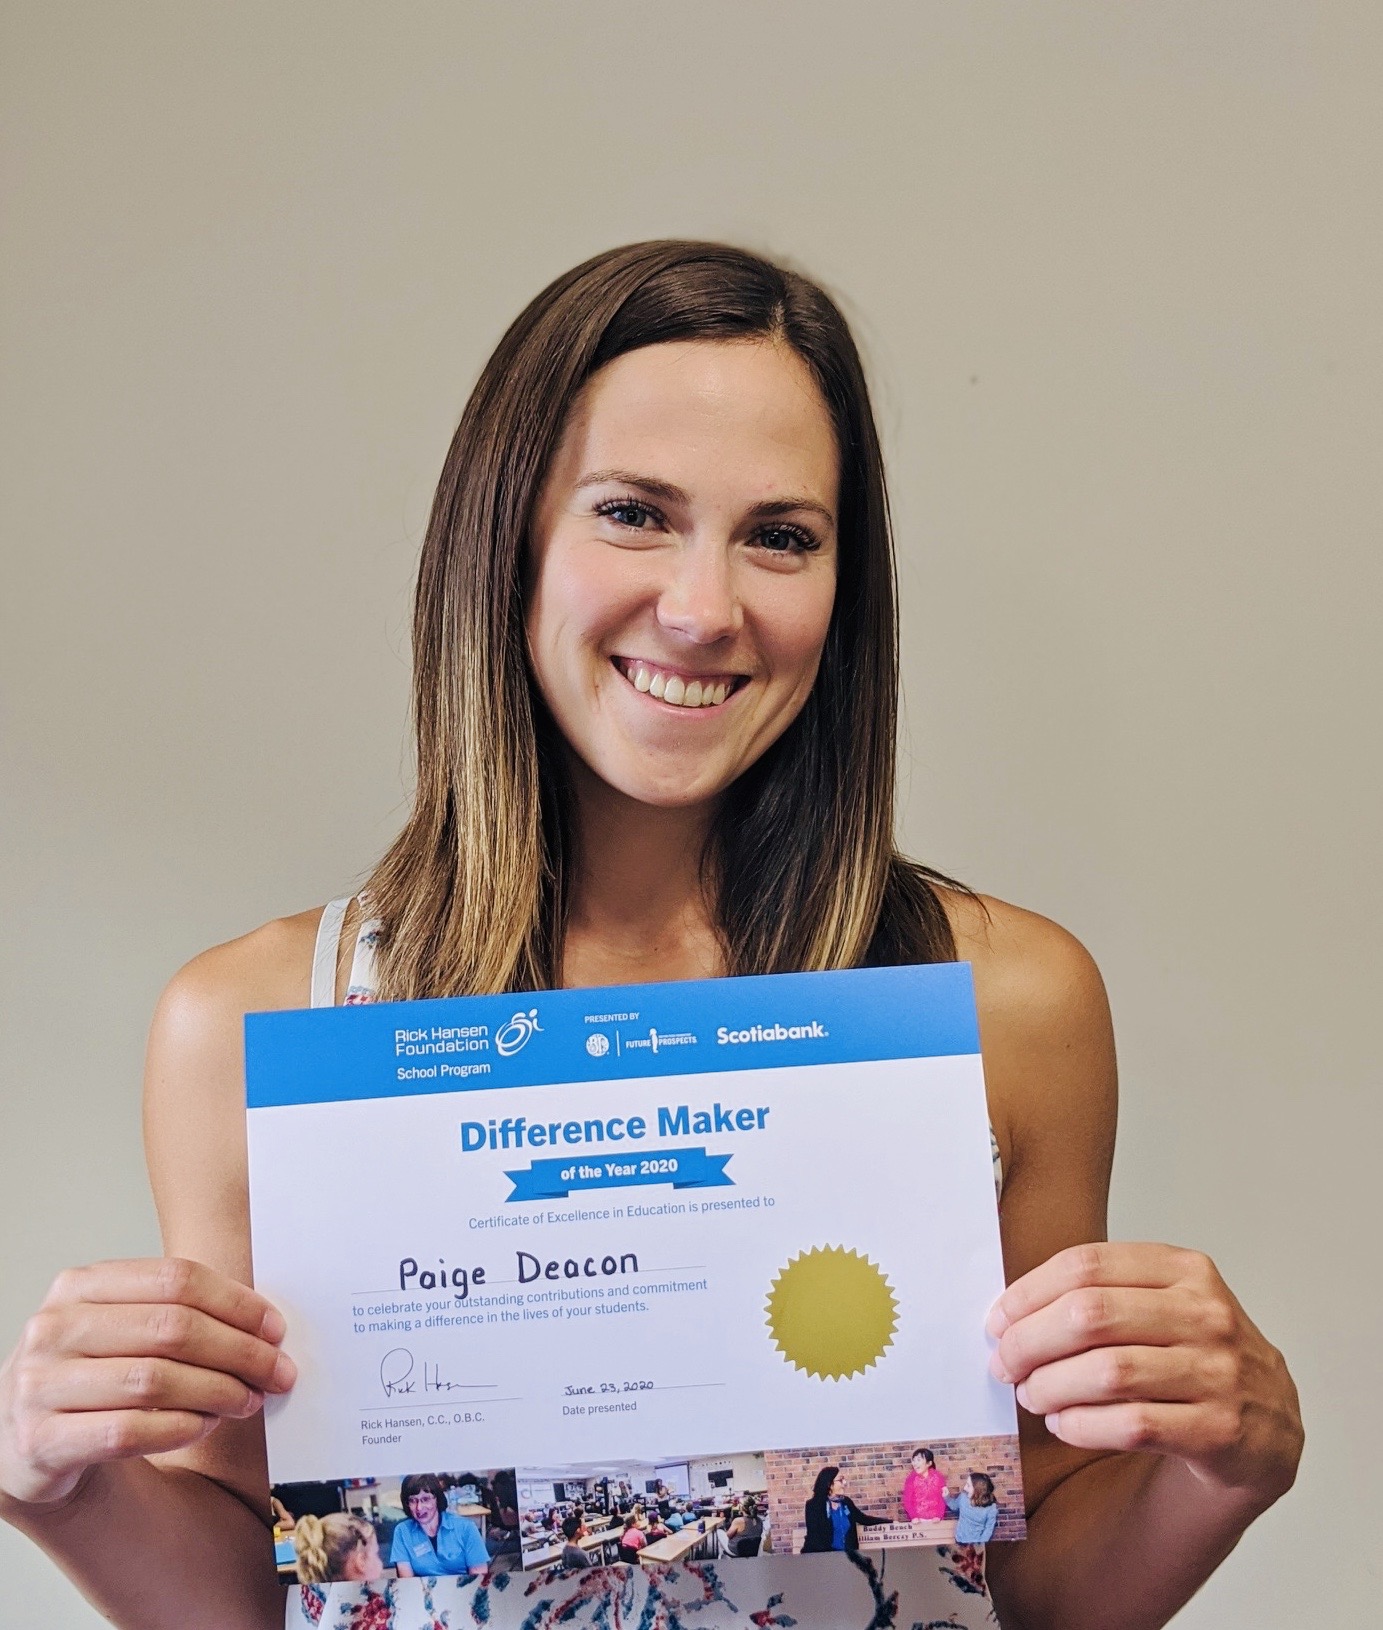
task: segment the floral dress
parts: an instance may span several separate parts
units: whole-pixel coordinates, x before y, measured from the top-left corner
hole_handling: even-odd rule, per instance
[[[774,1555],[679,1564],[599,1566],[565,1574],[559,1567],[528,1572],[500,1571],[462,1578],[417,1578],[291,1587],[286,1600],[285,1630],[535,1630],[757,1630],[991,1630],[998,1624],[986,1586],[984,1546],[954,1546],[881,1552]],[[339,900],[324,910],[314,963],[313,1006],[334,1005],[338,942],[349,901]],[[379,923],[365,920],[357,937],[345,1001],[354,1004],[374,1000],[373,952],[379,937]],[[996,1184],[1001,1176],[995,1147]]]

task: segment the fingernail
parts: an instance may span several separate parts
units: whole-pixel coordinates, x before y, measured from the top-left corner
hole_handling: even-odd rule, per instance
[[[995,1379],[1005,1384],[1011,1384],[1013,1378],[1001,1359],[1000,1354],[996,1351],[991,1357],[989,1365],[990,1370]]]
[[[264,1394],[253,1388],[248,1390],[248,1396],[242,1411],[242,1415],[247,1418],[257,1412],[264,1405]]]
[[[261,1326],[260,1335],[262,1339],[274,1343],[281,1341],[286,1333],[286,1323],[282,1316],[277,1309],[270,1307],[264,1316]]]
[[[1029,1396],[1026,1382],[1019,1384],[1016,1389],[1016,1398],[1019,1404],[1025,1409],[1029,1409]]]
[[[1051,1435],[1059,1437],[1060,1419],[1060,1412],[1053,1412],[1044,1417],[1046,1428]]]
[[[282,1391],[287,1391],[293,1384],[297,1375],[296,1366],[286,1353],[278,1353],[272,1377],[272,1382],[275,1388]]]
[[[996,1303],[987,1316],[985,1327],[987,1333],[996,1339],[1000,1338],[1011,1322],[1000,1304]]]

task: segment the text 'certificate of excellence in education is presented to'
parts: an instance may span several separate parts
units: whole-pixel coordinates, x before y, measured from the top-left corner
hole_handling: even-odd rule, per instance
[[[831,1548],[846,1506],[825,1500],[823,1470],[834,1466],[859,1548],[1023,1537],[1015,1397],[989,1375],[985,1315],[1003,1287],[993,1158],[969,965],[957,963],[256,1013],[245,1019],[254,1283],[285,1312],[300,1380],[265,1412],[281,1567],[292,1574],[300,1519],[353,1513],[374,1526],[383,1566],[437,1574],[553,1564],[576,1535],[591,1560],[673,1560],[738,1547],[737,1554]]]

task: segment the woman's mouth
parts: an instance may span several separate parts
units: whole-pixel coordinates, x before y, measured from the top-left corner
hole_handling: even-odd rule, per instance
[[[747,676],[729,673],[693,674],[656,664],[643,659],[614,656],[611,664],[635,690],[678,708],[701,709],[720,706],[747,681]]]

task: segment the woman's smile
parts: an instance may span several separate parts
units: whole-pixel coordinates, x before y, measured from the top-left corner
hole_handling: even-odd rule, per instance
[[[616,656],[611,659],[613,667],[637,693],[679,709],[703,711],[720,708],[749,681],[746,675],[722,672],[718,673],[693,672],[684,668],[637,657]]]

